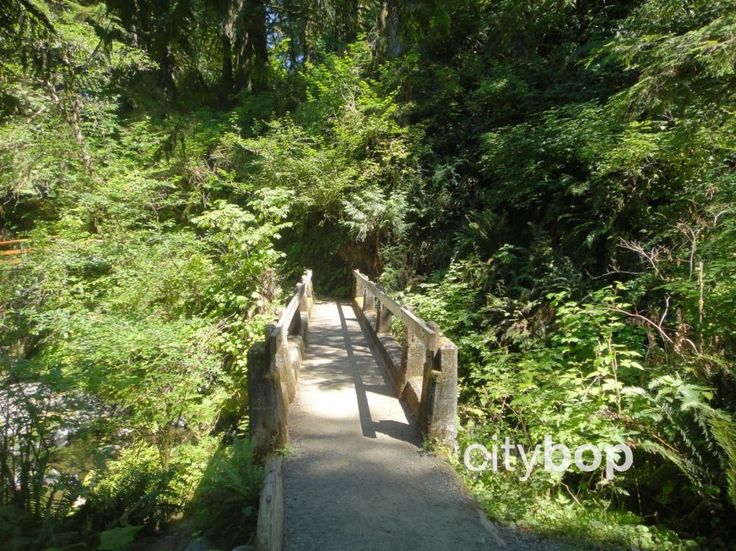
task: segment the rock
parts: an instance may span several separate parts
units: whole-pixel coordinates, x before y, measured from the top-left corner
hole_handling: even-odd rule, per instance
[[[53,432],[52,439],[53,445],[57,447],[63,447],[67,445],[70,437],[73,433],[72,429],[66,428],[61,428]]]

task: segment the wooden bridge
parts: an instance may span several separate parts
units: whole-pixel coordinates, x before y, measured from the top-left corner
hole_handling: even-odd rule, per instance
[[[351,550],[540,549],[539,543],[514,533],[510,538],[486,519],[466,493],[460,479],[447,463],[424,450],[423,441],[454,449],[456,433],[458,348],[442,335],[438,325],[424,321],[390,297],[356,269],[352,302],[315,301],[310,271],[304,275],[277,323],[267,326],[264,340],[248,352],[249,427],[259,455],[266,460],[266,480],[261,494],[256,550]]]

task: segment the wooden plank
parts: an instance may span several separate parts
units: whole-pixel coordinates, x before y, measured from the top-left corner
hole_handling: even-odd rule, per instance
[[[271,365],[272,357],[269,353],[268,348],[269,343],[257,343],[248,351],[247,366],[249,429],[250,436],[255,445],[255,451],[258,458],[264,457],[278,449],[285,447],[288,441],[288,433],[286,423],[286,408],[283,398],[280,375],[271,371]]]
[[[2,241],[0,241],[0,246],[15,244],[26,242],[31,240],[27,238],[23,238],[21,239],[17,239]]]
[[[7,256],[20,255],[30,251],[32,250],[29,248],[25,248],[23,249],[22,249],[0,250],[0,256]]]
[[[423,344],[432,350],[436,349],[438,345],[439,335],[428,324],[390,297],[381,289],[358,270],[354,270],[353,273],[356,278],[365,287],[389,310],[402,321],[415,336],[420,339]]]
[[[302,277],[302,283],[305,287],[305,289],[307,285],[311,284],[312,278],[312,270],[306,270],[305,274]]]
[[[428,438],[440,441],[445,445],[456,450],[457,425],[456,427],[458,392],[457,374],[458,370],[458,348],[454,343],[443,337],[431,363],[427,365],[423,376],[421,405],[418,417],[420,428]]]
[[[283,309],[278,321],[273,330],[273,335],[281,334],[286,329],[287,331],[295,314],[298,310],[300,301],[300,297],[295,294],[290,300],[286,307]]]
[[[312,270],[307,270],[302,279],[302,284],[297,292],[292,297],[287,305],[283,310],[276,325],[273,330],[273,335],[282,334],[282,339],[284,337],[283,333],[290,327],[295,314],[299,310],[299,306],[303,297],[307,290],[307,286],[311,284],[312,274]]]
[[[266,465],[266,471],[263,488],[260,496],[256,538],[255,547],[256,551],[281,551],[283,547],[284,519],[284,502],[282,468],[281,458],[271,458]]]

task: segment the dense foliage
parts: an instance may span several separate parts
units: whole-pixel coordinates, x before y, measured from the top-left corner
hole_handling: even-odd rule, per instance
[[[457,465],[493,519],[559,534],[643,548],[728,547],[736,536],[731,521],[736,511],[736,395],[733,309],[736,305],[736,196],[736,6],[732,0],[460,0],[436,1],[181,0],[177,1],[7,0],[0,7],[0,240],[27,237],[31,250],[23,258],[0,257],[0,537],[14,548],[124,548],[176,523],[233,536],[222,545],[247,542],[249,525],[229,525],[233,518],[252,518],[261,473],[243,436],[247,409],[245,355],[298,273],[311,265],[321,294],[346,295],[352,267],[359,267],[411,302],[461,347],[461,445],[501,436],[534,447],[546,434],[569,444],[626,442],[634,448],[635,467],[608,482],[600,472],[537,472],[524,483],[514,473],[474,474]]]

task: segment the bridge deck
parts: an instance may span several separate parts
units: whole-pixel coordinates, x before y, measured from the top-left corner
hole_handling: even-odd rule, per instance
[[[351,306],[332,302],[314,304],[308,345],[295,402],[289,413],[291,445],[284,467],[285,499],[285,546],[287,550],[389,550],[420,549],[425,550],[524,549],[545,547],[529,537],[493,526],[481,515],[465,492],[457,476],[447,464],[422,451],[420,436],[400,402],[394,396],[382,365],[372,350]]]

